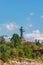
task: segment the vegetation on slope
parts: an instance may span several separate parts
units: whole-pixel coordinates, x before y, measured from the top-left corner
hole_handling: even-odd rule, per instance
[[[8,61],[9,59],[18,58],[18,59],[25,58],[31,58],[32,59],[40,57],[42,55],[38,52],[33,52],[33,50],[38,50],[43,47],[43,45],[39,44],[39,45],[34,44],[36,43],[30,42],[24,42],[24,44],[21,44],[20,38],[18,34],[13,34],[12,39],[11,37],[11,42],[7,43],[9,44],[3,43],[3,40],[1,44],[0,42],[0,59],[2,59],[4,61]]]

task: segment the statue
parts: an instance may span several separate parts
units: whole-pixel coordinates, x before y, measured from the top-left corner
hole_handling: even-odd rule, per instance
[[[20,36],[21,40],[23,37],[23,33],[24,31],[22,26],[21,25],[20,32]]]

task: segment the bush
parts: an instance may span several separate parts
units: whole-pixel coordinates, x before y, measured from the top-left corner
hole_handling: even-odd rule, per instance
[[[37,53],[32,53],[32,57],[33,59],[37,57],[36,54]]]
[[[42,46],[40,45],[37,46],[36,44],[30,42],[26,42],[23,44],[21,44],[20,39],[18,35],[13,35],[11,42],[12,43],[6,44],[7,43],[3,44],[5,43],[1,44],[0,45],[0,58],[5,61],[9,61],[7,60],[14,58],[20,58],[18,59],[25,58],[34,58],[32,59],[39,57],[40,55],[40,53],[39,52],[35,53],[33,53],[34,48],[35,49],[40,49],[38,48]],[[14,36],[15,36],[15,37],[14,38]]]

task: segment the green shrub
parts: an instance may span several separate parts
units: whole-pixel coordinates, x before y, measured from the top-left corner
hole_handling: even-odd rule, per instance
[[[36,54],[37,53],[32,53],[32,57],[33,59],[37,57]]]

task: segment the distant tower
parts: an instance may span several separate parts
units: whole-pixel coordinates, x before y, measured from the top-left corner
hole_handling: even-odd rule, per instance
[[[23,34],[24,30],[22,26],[20,28],[20,38],[22,39],[23,38]]]

